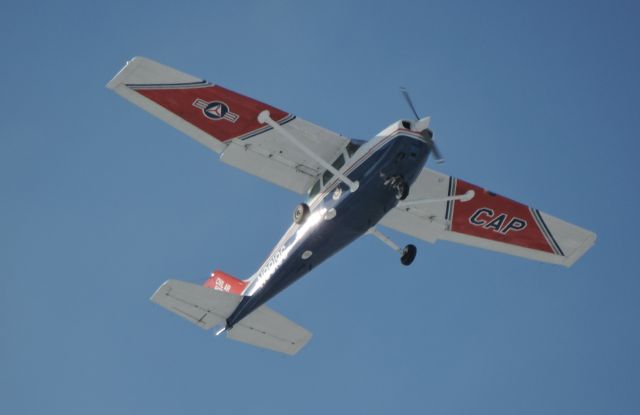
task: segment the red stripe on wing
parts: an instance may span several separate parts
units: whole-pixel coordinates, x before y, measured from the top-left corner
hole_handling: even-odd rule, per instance
[[[257,121],[258,114],[265,109],[269,110],[272,118],[276,121],[281,121],[289,115],[283,111],[253,99],[216,85],[208,85],[201,87],[193,87],[157,88],[141,86],[131,86],[132,89],[205,132],[224,142],[252,132],[265,127]],[[193,105],[196,100],[201,100],[207,103],[216,101],[225,103],[230,113],[239,116],[236,120],[232,121],[234,117],[227,117],[214,120],[205,115],[202,108]]]
[[[456,188],[456,195],[461,195],[470,190],[474,190],[475,196],[468,202],[455,201],[454,207],[451,231],[496,241],[550,253],[555,253],[532,215],[528,206],[488,191],[458,178]]]

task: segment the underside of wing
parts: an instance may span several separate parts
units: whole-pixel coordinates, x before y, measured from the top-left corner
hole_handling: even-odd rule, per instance
[[[438,240],[446,240],[540,261],[570,266],[578,259],[595,243],[596,235],[589,231],[467,182],[423,168],[422,173],[411,187],[409,198],[391,211],[381,220],[381,224],[432,243]],[[447,200],[464,195],[473,195],[470,200]]]
[[[298,353],[306,344],[310,339],[312,335],[309,331],[269,308],[263,305],[235,325],[227,334],[228,338],[256,346],[291,355]]]
[[[313,152],[330,164],[349,142],[347,138],[274,107],[145,58],[135,57],[106,85],[126,99],[159,118],[221,155],[221,161],[298,193],[304,193],[324,170],[319,163],[294,146],[271,127],[260,123],[256,117],[264,110],[268,110],[275,121]]]
[[[168,310],[184,318],[206,330],[210,330],[213,326],[224,323],[226,319],[233,311],[242,300],[242,296],[235,295],[177,280],[168,280],[153,294],[151,300]]]

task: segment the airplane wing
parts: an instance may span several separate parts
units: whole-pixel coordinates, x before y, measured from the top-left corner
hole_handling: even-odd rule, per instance
[[[223,162],[298,193],[304,193],[324,170],[320,165],[282,137],[270,127],[259,123],[256,116],[267,108],[272,118],[324,160],[331,163],[349,142],[347,138],[274,107],[145,58],[135,56],[106,86],[123,97],[186,134],[217,153]]]
[[[383,217],[380,224],[434,244],[438,240],[446,240],[545,262],[563,265],[569,267],[595,243],[596,234],[561,220],[520,203],[494,193],[460,179],[454,178],[425,168],[411,187],[409,197]],[[471,189],[475,194],[469,201],[434,201],[467,194]],[[428,200],[435,202],[428,203],[417,202]]]

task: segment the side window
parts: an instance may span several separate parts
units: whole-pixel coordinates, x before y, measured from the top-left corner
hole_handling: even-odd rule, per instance
[[[319,178],[312,187],[309,192],[309,196],[308,194],[309,199],[312,199],[319,191],[321,186],[321,182]]]
[[[345,163],[345,161],[344,154],[341,153],[337,159],[332,163],[332,165],[336,170],[340,170],[340,169]],[[333,174],[328,170],[326,170],[323,175],[322,178],[324,186],[325,185],[330,181],[333,176]]]
[[[339,157],[334,161],[332,165],[336,170],[340,170],[340,169],[345,163],[345,159],[343,154],[341,153]]]
[[[322,178],[323,184],[325,185],[330,181],[333,176],[333,174],[328,170],[326,170],[323,175]]]
[[[347,152],[349,157],[352,157],[353,155],[357,150],[357,149],[361,146],[352,142],[349,142],[349,143],[346,148]]]

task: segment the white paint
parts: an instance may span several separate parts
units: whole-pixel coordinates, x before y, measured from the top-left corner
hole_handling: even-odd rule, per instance
[[[324,215],[324,220],[330,220],[336,217],[337,213],[335,209],[334,208],[330,208]]]
[[[291,134],[271,118],[269,110],[264,110],[258,115],[257,120],[262,124],[266,123],[297,147],[308,156],[315,160],[319,164],[327,170],[328,170],[336,177],[349,186],[351,192],[356,192],[359,186],[358,181],[351,181],[349,178],[342,174],[330,164],[310,149],[301,141]]]

